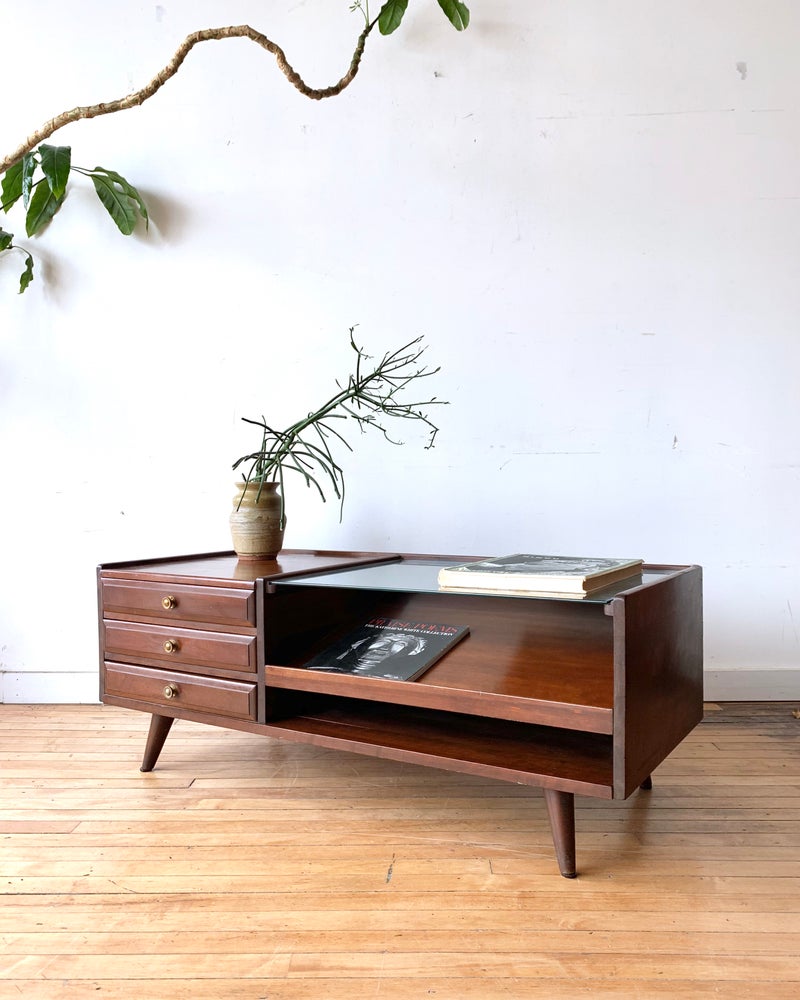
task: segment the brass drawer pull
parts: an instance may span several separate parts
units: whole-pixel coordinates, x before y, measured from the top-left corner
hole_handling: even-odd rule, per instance
[[[178,697],[179,691],[177,685],[171,683],[166,685],[163,691],[164,698],[170,700]]]
[[[178,653],[180,649],[180,645],[178,640],[171,639],[173,640],[166,640],[163,645],[163,648],[166,653]]]
[[[166,596],[161,600],[162,606],[165,610],[171,610],[177,606],[177,599],[173,596]]]

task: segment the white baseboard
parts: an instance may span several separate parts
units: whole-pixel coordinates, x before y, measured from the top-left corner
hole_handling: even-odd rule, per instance
[[[706,671],[704,675],[704,698],[708,701],[800,701],[800,670],[781,669],[777,670],[757,670],[724,670]]]
[[[95,704],[99,702],[97,672],[0,672],[0,703],[29,704]],[[721,670],[707,671],[704,676],[704,697],[706,701],[800,701],[800,670],[755,670]]]
[[[0,703],[16,704],[99,704],[99,690],[98,671],[94,670],[85,672],[0,672]]]

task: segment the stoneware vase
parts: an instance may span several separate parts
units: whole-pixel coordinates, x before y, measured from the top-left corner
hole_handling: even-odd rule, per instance
[[[233,547],[240,560],[269,560],[275,558],[283,546],[284,529],[281,525],[281,501],[277,483],[269,482],[260,485],[256,482],[244,483],[237,483],[237,492],[233,499],[233,509],[230,515],[230,523]]]

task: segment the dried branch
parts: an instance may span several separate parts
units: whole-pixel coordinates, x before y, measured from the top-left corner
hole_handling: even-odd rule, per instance
[[[283,50],[266,36],[248,25],[226,26],[196,31],[188,35],[167,64],[147,85],[120,99],[84,106],[79,106],[55,116],[34,132],[16,149],[0,162],[0,175],[12,167],[37,146],[67,124],[137,107],[156,93],[178,70],[193,47],[201,42],[241,37],[249,39],[275,56],[279,69],[300,93],[312,100],[319,100],[338,95],[350,84],[358,72],[367,38],[377,21],[367,22],[359,37],[348,70],[335,85],[318,89],[308,86],[287,60]]]

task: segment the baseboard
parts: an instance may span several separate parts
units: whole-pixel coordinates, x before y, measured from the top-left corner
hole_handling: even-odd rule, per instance
[[[800,701],[800,670],[781,669],[777,670],[754,670],[724,670],[706,671],[704,675],[704,697],[708,701]]]
[[[99,700],[98,671],[94,670],[85,672],[38,672],[31,671],[9,672],[0,672],[0,703],[15,704],[97,704]]]
[[[95,704],[99,701],[97,671],[77,672],[0,672],[0,703],[29,704]],[[800,670],[754,670],[723,670],[707,671],[704,676],[704,696],[706,701],[800,701]]]

